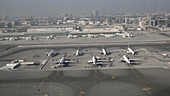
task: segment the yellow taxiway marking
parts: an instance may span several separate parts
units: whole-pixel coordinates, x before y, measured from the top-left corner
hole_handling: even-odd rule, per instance
[[[42,86],[44,83],[46,79],[47,81],[47,78],[45,78],[40,82],[39,86]]]
[[[143,89],[141,89],[145,92],[150,92],[151,91],[151,87],[145,85],[143,81],[140,76],[136,73],[135,69],[132,69],[132,73],[133,72],[135,76],[138,80]],[[130,65],[129,65],[130,67],[132,66]]]
[[[80,90],[80,96],[85,96],[85,93],[81,87]]]
[[[144,87],[146,88],[141,89],[146,92],[151,91],[151,88],[149,87]]]
[[[63,91],[61,87],[58,87],[58,89],[59,89],[61,94],[60,95],[60,96],[64,95],[63,94],[62,95]]]

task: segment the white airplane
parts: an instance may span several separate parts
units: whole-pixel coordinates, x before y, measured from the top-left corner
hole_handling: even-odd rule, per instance
[[[78,49],[76,51],[75,56],[77,57],[83,55],[83,52],[80,51],[79,46]]]
[[[106,55],[110,55],[111,53],[111,52],[105,49],[103,44],[103,47],[100,53],[106,56]]]
[[[101,54],[105,55],[105,56],[110,54],[110,52],[109,52],[104,48],[103,47],[102,52]]]
[[[128,59],[130,58],[125,55],[123,55],[123,56],[120,60],[123,62],[125,62],[129,64],[136,64],[141,62],[133,62],[138,60],[139,61],[138,59]]]
[[[99,36],[97,35],[91,34],[87,34],[87,38],[95,38]]]
[[[127,49],[127,53],[132,53],[130,54],[135,55],[136,52],[129,47]]]
[[[78,38],[78,36],[76,35],[68,35],[67,38]]]
[[[58,65],[63,66],[69,63],[75,62],[70,60],[69,60],[64,57],[66,56],[64,56],[55,63]]]
[[[122,50],[128,53],[129,54],[135,55],[137,52],[136,52],[132,49],[129,47],[129,43],[128,42],[128,46],[127,50]]]
[[[99,57],[93,56],[89,61],[88,59],[88,63],[93,63],[95,65],[102,64],[102,61],[98,60],[101,58]]]
[[[36,40],[37,38],[33,36],[28,36],[30,37],[25,37],[26,40]]]
[[[54,35],[49,35],[51,36],[47,36],[46,39],[54,39]]]
[[[59,53],[54,50],[52,50],[46,55],[49,57],[53,57],[57,55]]]
[[[130,38],[134,36],[135,35],[131,35],[131,34],[127,32],[123,32],[121,33],[117,33],[114,35],[118,35],[124,37],[129,37]]]
[[[88,63],[91,63],[95,65],[103,65],[104,63],[102,62],[113,61],[113,59],[109,60],[102,60],[100,57],[94,56],[89,60],[88,59]]]
[[[114,34],[100,34],[100,36],[109,37],[114,37],[116,35]]]
[[[126,55],[123,55],[123,58],[122,56],[121,61],[124,61],[129,64],[131,63],[129,59]]]

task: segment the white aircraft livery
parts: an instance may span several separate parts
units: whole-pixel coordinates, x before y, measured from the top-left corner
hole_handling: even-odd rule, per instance
[[[51,50],[47,55],[48,57],[52,57],[58,55],[56,54],[58,53],[53,50]]]
[[[105,49],[104,46],[104,44],[102,50],[101,54],[106,55],[104,56],[109,55],[111,54],[111,52]]]
[[[99,57],[95,56],[91,56],[93,57],[89,60],[88,59],[88,63],[91,63],[95,65],[104,65],[107,64],[102,62],[105,62],[113,61],[113,59],[108,60],[104,60]]]
[[[128,64],[137,64],[142,62],[133,62],[135,61],[139,61],[139,59],[128,59],[130,58],[125,55],[123,55],[123,58],[122,56],[121,61],[123,61],[127,63]]]
[[[88,59],[88,63],[93,63],[95,65],[103,64],[101,63],[103,62],[99,60],[100,57],[93,56],[89,61]]]
[[[108,55],[107,51],[103,48],[102,50],[102,54],[107,55]]]
[[[130,54],[135,55],[135,53],[129,46],[127,49],[127,53],[132,53]]]
[[[55,63],[58,63],[60,65],[66,65],[64,64],[75,62],[73,61],[68,60],[63,56],[62,58],[58,60],[59,61]]]
[[[83,51],[82,53],[79,48],[76,50],[75,56],[78,56],[76,57],[83,55]]]
[[[124,56],[120,59],[123,61],[124,61],[129,64],[131,63],[129,59],[126,55],[122,55]]]

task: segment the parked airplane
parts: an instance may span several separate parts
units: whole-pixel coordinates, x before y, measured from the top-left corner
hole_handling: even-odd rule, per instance
[[[112,53],[110,51],[105,49],[103,44],[103,47],[101,51],[99,52],[102,54],[106,56],[106,55],[110,55]]]
[[[68,35],[67,38],[78,38],[78,36],[76,35]]]
[[[91,56],[93,57],[89,60],[88,59],[88,63],[91,63],[95,65],[101,65],[106,64],[102,62],[108,62],[106,61],[110,62],[108,61],[113,61],[113,59],[109,60],[103,60],[99,57],[95,56]]]
[[[75,62],[68,59],[64,58],[66,57],[64,56],[56,62],[57,66],[64,66],[68,64],[69,63]]]
[[[127,50],[122,50],[128,53],[129,54],[136,55],[137,53],[137,51],[135,51],[129,47],[129,43],[128,42],[128,46]]]
[[[114,37],[116,35],[114,34],[100,34],[100,36],[109,37]]]
[[[140,61],[137,59],[128,59],[130,58],[125,55],[123,55],[123,56],[120,60],[123,62],[125,62],[129,64],[137,64],[141,62],[134,62],[136,61]]]
[[[75,55],[77,57],[83,55],[83,54],[82,50],[81,52],[78,46],[78,50],[77,48]]]
[[[144,52],[146,50],[141,48],[137,49],[133,49],[128,46],[128,48],[126,49],[121,50],[129,54],[136,55],[139,53],[137,52]]]
[[[53,57],[57,55],[59,53],[54,50],[52,50],[46,55],[49,57]]]
[[[135,35],[131,35],[131,34],[127,32],[123,32],[121,33],[117,33],[114,35],[118,35],[124,37],[129,37],[130,38],[134,36]]]
[[[106,55],[104,56],[111,54],[111,53],[104,48],[103,47],[102,52],[101,54]]]
[[[100,57],[93,56],[89,61],[88,59],[88,63],[93,63],[95,65],[102,64],[102,61],[99,60]]]
[[[87,38],[95,38],[99,36],[97,35],[91,34],[87,34]]]
[[[54,39],[54,35],[49,35],[51,36],[47,36],[46,39],[52,39],[50,40]]]
[[[127,53],[132,53],[130,54],[135,55],[136,52],[129,47],[127,49]]]
[[[126,55],[123,55],[123,58],[122,56],[121,61],[124,61],[129,64],[131,63],[129,59]]]

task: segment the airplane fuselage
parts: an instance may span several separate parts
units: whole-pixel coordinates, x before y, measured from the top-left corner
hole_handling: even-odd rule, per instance
[[[75,55],[78,56],[79,56],[79,50],[77,50]]]
[[[132,49],[128,47],[128,53],[130,53],[134,55],[135,53]]]
[[[96,64],[96,60],[97,61],[95,56],[93,56],[92,59],[92,63],[95,64]]]
[[[91,63],[95,65],[101,65],[102,63],[102,61],[97,58],[99,57],[94,56],[87,62],[90,63]]]
[[[80,56],[84,54],[78,49],[75,54],[75,56]]]
[[[126,63],[130,64],[131,63],[127,56],[125,55],[123,55],[123,59]]]
[[[103,47],[102,52],[104,55],[107,55],[107,52]]]
[[[46,55],[49,57],[53,55],[54,54],[54,50],[52,50]]]
[[[65,62],[65,57],[63,57],[59,60],[59,64],[64,64]]]

